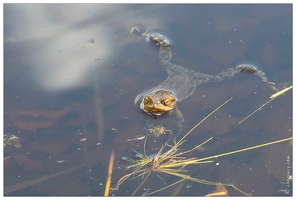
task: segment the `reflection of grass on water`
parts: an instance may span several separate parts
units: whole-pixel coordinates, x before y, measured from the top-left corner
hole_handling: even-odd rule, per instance
[[[185,180],[189,180],[198,183],[210,185],[230,187],[236,190],[245,195],[249,195],[238,188],[231,184],[224,184],[200,179],[192,177],[185,172],[187,172],[186,167],[188,165],[192,165],[209,163],[214,161],[210,159],[237,153],[254,149],[290,140],[292,139],[292,137],[267,143],[238,150],[207,157],[203,158],[186,158],[184,155],[200,147],[211,140],[211,138],[189,150],[182,152],[178,152],[179,147],[186,141],[185,138],[198,126],[215,112],[231,100],[231,98],[217,108],[197,124],[189,131],[172,147],[167,151],[163,152],[165,145],[163,145],[155,156],[146,156],[145,149],[146,139],[144,145],[144,155],[137,160],[129,159],[127,160],[132,163],[125,168],[133,171],[125,175],[117,181],[116,187],[110,190],[118,190],[120,185],[129,178],[135,179],[142,176],[143,180],[139,186],[135,190],[132,195],[134,195],[139,189],[146,181],[152,172],[155,172],[158,177],[162,179],[157,173],[165,174],[175,176],[181,178],[180,180],[169,185],[152,192],[145,194],[150,195],[163,190],[179,183]],[[283,92],[275,97],[279,96],[285,92]],[[268,101],[265,105],[271,101]],[[276,94],[280,93],[281,91],[277,93]]]

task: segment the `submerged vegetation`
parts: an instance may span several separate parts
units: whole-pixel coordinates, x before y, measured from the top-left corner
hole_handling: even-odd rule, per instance
[[[119,179],[114,188],[111,188],[111,191],[118,190],[121,184],[122,184],[128,179],[133,179],[141,177],[142,181],[132,194],[132,196],[136,194],[138,190],[142,187],[152,173],[155,173],[161,180],[160,174],[164,174],[180,178],[180,180],[164,187],[148,193],[143,195],[151,195],[166,189],[183,181],[187,180],[203,184],[212,185],[216,186],[217,191],[206,196],[224,196],[228,195],[228,191],[224,187],[230,187],[243,194],[244,195],[252,195],[243,191],[231,184],[226,184],[204,180],[193,177],[189,175],[186,166],[193,165],[209,163],[214,162],[212,159],[233,154],[263,147],[286,141],[292,140],[292,137],[274,141],[254,146],[233,151],[219,154],[202,158],[187,158],[185,155],[190,152],[199,148],[206,143],[210,141],[212,137],[200,144],[189,150],[181,152],[179,150],[180,146],[184,143],[187,136],[198,126],[233,98],[231,98],[225,102],[214,110],[198,123],[179,140],[176,144],[165,151],[166,145],[162,145],[161,147],[156,155],[147,155],[145,151],[146,138],[144,144],[144,155],[138,156],[138,159],[132,159],[130,158],[126,159],[130,164],[126,166],[126,170],[131,170],[131,172],[125,175]],[[240,122],[240,123],[249,117],[264,106],[276,98],[292,88],[292,85],[289,89],[285,89],[274,94],[269,101],[264,104]],[[161,134],[166,128],[161,127]],[[160,127],[155,127],[157,131]]]

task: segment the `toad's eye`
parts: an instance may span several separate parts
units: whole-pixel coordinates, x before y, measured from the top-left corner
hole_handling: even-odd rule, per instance
[[[172,104],[174,102],[172,100],[166,99],[164,100],[161,101],[161,102],[164,106],[168,106]]]
[[[150,97],[146,96],[144,99],[144,103],[145,105],[150,104],[152,103],[152,99]]]

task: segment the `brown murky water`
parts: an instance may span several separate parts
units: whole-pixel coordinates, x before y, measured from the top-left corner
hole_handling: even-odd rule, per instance
[[[110,152],[116,152],[112,182],[112,186],[126,173],[121,158],[134,156],[136,151],[143,152],[143,140],[126,141],[143,133],[145,115],[134,102],[135,97],[140,93],[161,83],[168,76],[159,63],[157,48],[151,48],[142,36],[132,35],[129,31],[132,26],[138,24],[146,28],[146,32],[157,30],[169,38],[173,55],[171,62],[193,70],[208,74],[215,75],[224,70],[242,63],[251,63],[266,73],[269,80],[276,83],[277,88],[282,89],[292,84],[292,5],[287,4],[283,5],[175,5],[65,4],[4,4],[4,134],[19,137],[21,148],[6,144],[4,151],[4,196],[17,196],[63,195],[72,196],[102,196],[104,192]],[[185,133],[214,109],[232,96],[233,100],[198,127],[189,137],[180,150],[185,151],[213,136],[213,140],[205,145],[203,151],[192,152],[189,157],[205,157],[289,137],[292,135],[292,103],[291,92],[276,99],[244,122],[238,126],[238,122],[268,100],[273,91],[267,87],[255,76],[242,74],[220,83],[211,83],[199,86],[191,97],[180,103],[179,107],[185,119],[183,132]],[[292,159],[292,143],[286,142],[271,146],[216,159],[213,163],[188,167],[188,173],[199,178],[212,181],[233,184],[242,190],[255,196],[292,196],[292,184],[289,178]],[[187,181],[175,194],[177,185],[154,195],[174,195],[202,196],[214,191],[215,187]],[[142,195],[148,189],[152,191],[170,184],[179,179],[161,175],[161,179],[153,174],[135,195]],[[141,177],[122,184],[119,190],[111,194],[116,196],[131,195],[140,183]],[[154,153],[166,140],[163,135],[154,142],[148,137],[146,149],[148,155]],[[164,116],[163,124],[168,126],[172,123],[170,116]],[[229,190],[228,195],[240,195],[237,191]],[[159,118],[156,123],[162,123],[163,118]]]

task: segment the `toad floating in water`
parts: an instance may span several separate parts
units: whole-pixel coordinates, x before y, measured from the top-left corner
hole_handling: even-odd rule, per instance
[[[203,84],[211,82],[219,82],[224,80],[227,78],[232,78],[235,74],[243,72],[259,76],[263,82],[277,92],[277,89],[272,82],[267,81],[267,77],[265,77],[265,73],[255,68],[254,66],[246,64],[241,64],[235,67],[229,68],[214,76],[189,70],[181,66],[171,63],[172,53],[168,43],[165,37],[158,33],[151,33],[146,36],[147,40],[159,46],[159,57],[161,65],[165,68],[168,74],[168,78],[163,82],[157,86],[149,90],[138,95],[135,100],[136,104],[140,99],[140,108],[146,113],[153,115],[161,115],[174,111],[176,123],[175,122],[176,127],[174,137],[176,137],[182,130],[182,124],[184,121],[182,114],[177,107],[177,102],[188,98],[194,93],[197,86]]]

